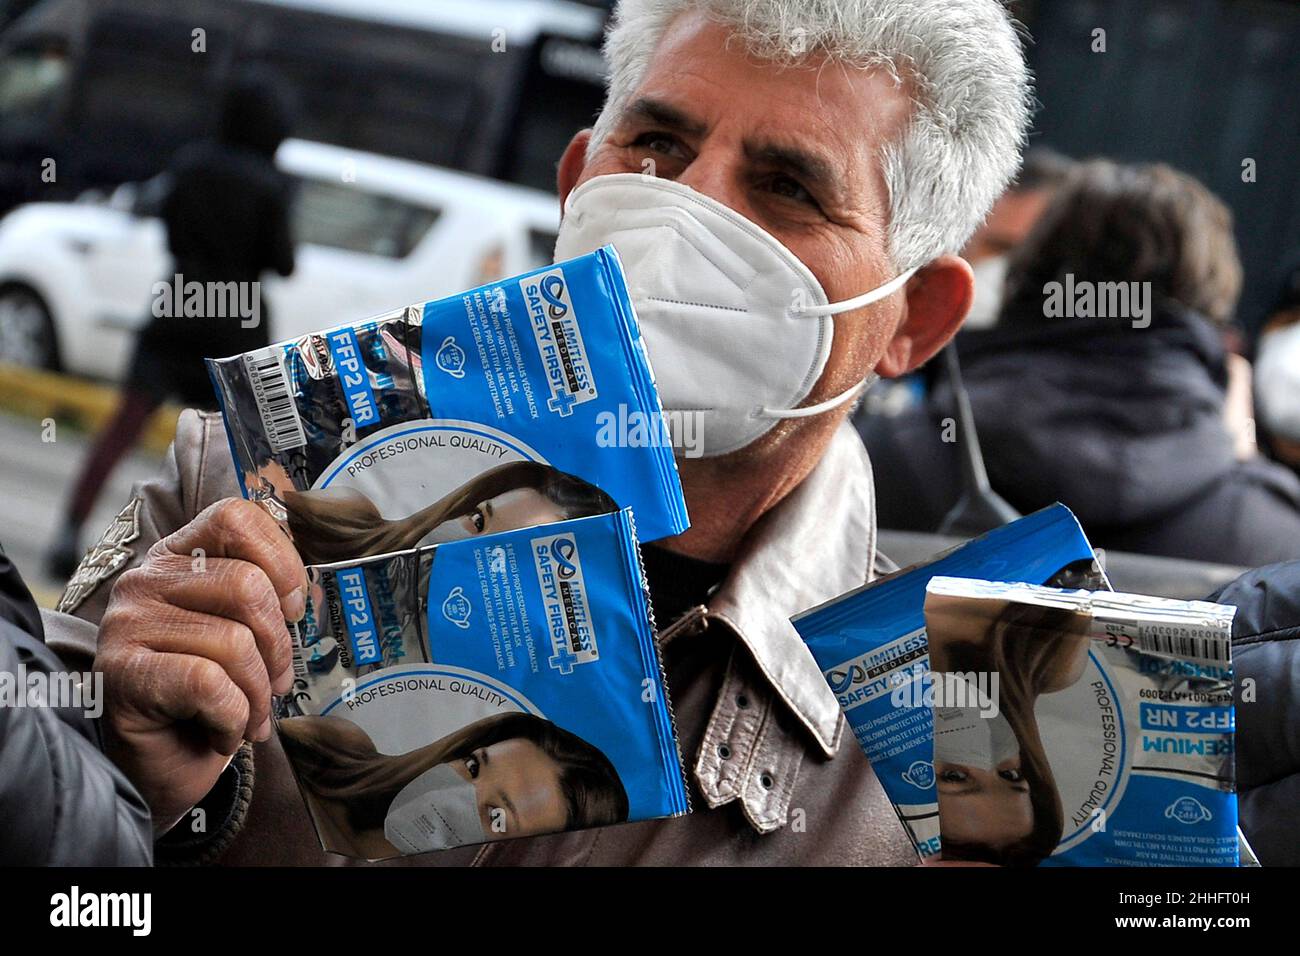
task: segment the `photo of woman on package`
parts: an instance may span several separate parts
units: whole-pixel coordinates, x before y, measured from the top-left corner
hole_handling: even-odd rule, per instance
[[[332,488],[298,491],[289,486],[277,489],[287,517],[290,532],[305,564],[321,564],[359,558],[573,518],[603,514],[617,510],[617,504],[604,491],[581,479],[539,462],[519,461],[501,464],[478,475],[426,507],[401,519],[385,519],[371,499],[355,488]]]
[[[421,748],[396,756],[380,754],[365,731],[345,718],[322,716],[295,717],[279,722],[280,739],[298,774],[326,850],[372,860],[521,836],[609,825],[628,820],[629,798],[612,763],[601,751],[575,735],[538,716],[512,712],[481,719]]]
[[[979,862],[1012,866],[1034,866],[1051,854],[1061,840],[1065,821],[1060,794],[1042,741],[1034,710],[1037,698],[1075,685],[1084,672],[1089,644],[1087,616],[1066,610],[1008,604],[995,620],[963,614],[959,598],[932,607],[927,598],[926,615],[931,667],[935,673],[998,674],[995,715],[987,715],[978,707],[934,707],[934,766],[943,861]],[[1048,582],[1049,586],[1098,587],[1103,581],[1093,562],[1081,562],[1062,569]]]

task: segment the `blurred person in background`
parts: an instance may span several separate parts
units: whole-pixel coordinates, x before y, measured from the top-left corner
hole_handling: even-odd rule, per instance
[[[986,328],[996,323],[1003,301],[1003,289],[1010,255],[1027,237],[1046,211],[1075,164],[1073,160],[1043,145],[1028,150],[1015,180],[994,205],[987,218],[962,251],[962,255],[972,266],[975,282],[975,297],[963,328]]]
[[[71,866],[149,865],[152,858],[152,833],[148,808],[136,790],[101,751],[98,720],[58,696],[55,686],[69,686],[69,675],[58,658],[45,645],[41,613],[17,570],[0,546],[0,675],[6,683],[0,706],[0,866]],[[14,693],[27,695],[20,705],[9,697]],[[46,687],[37,699],[32,687]]]
[[[1127,166],[1095,159],[1081,164],[1030,237],[1011,256],[1004,307],[998,328],[962,334],[957,344],[992,487],[1023,514],[1060,500],[1074,511],[1095,546],[1140,553],[1253,566],[1300,556],[1300,483],[1294,474],[1257,454],[1244,454],[1233,424],[1250,416],[1232,405],[1225,331],[1237,304],[1242,275],[1228,209],[1194,178],[1163,165]],[[929,473],[877,469],[881,510],[906,529],[909,516],[934,524],[914,530],[932,530],[958,497],[956,449],[940,440],[944,421],[955,414],[952,390],[945,379],[926,406],[898,417],[888,434],[875,433],[868,447],[876,460],[926,461]],[[1130,283],[1130,304],[1149,291],[1145,314],[1106,315],[1050,317],[1048,303],[1052,290],[1094,289],[1093,303],[1102,302],[1102,283]]]
[[[1294,811],[1300,798],[1300,750],[1295,745],[1300,733],[1300,560],[1253,569],[1204,599],[1237,607],[1232,623],[1232,667],[1237,696],[1234,758],[1240,828],[1263,866],[1300,866],[1300,816]]]
[[[1284,271],[1283,279],[1257,343],[1254,376],[1255,401],[1266,447],[1273,457],[1300,474],[1300,256],[1294,256]]]
[[[252,72],[233,81],[221,104],[217,139],[193,143],[178,152],[165,175],[168,184],[161,210],[176,275],[166,282],[171,303],[184,301],[193,282],[203,289],[240,289],[228,302],[257,303],[254,316],[218,313],[175,315],[155,303],[154,318],[139,332],[134,355],[117,410],[95,442],[74,485],[63,524],[48,559],[50,575],[60,579],[69,577],[82,557],[81,530],[101,490],[117,463],[133,446],[155,411],[169,398],[193,407],[216,408],[216,401],[203,359],[240,353],[269,344],[269,313],[256,284],[267,270],[288,277],[295,263],[289,222],[290,180],[274,166],[274,154],[290,131],[290,111],[280,87],[266,74]],[[205,294],[205,304],[217,300]]]

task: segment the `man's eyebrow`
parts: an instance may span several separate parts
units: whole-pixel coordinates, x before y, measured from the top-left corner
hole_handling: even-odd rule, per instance
[[[746,141],[744,145],[745,156],[751,161],[778,168],[799,178],[808,186],[821,188],[839,197],[845,190],[837,166],[823,157],[793,146],[770,142],[754,142]]]
[[[693,136],[701,135],[708,129],[704,122],[692,117],[684,111],[664,101],[646,97],[637,99],[627,107],[626,116],[647,121],[674,131]]]

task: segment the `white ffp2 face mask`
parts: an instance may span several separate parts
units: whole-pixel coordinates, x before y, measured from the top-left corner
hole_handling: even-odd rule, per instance
[[[637,173],[596,176],[573,191],[567,199],[555,251],[556,260],[579,256],[612,242],[622,260],[663,405],[668,415],[697,413],[704,457],[723,455],[749,445],[775,426],[779,419],[821,414],[854,398],[876,378],[875,374],[827,401],[801,408],[826,367],[833,339],[833,315],[867,306],[900,290],[916,270],[911,269],[877,289],[832,305],[812,272],[776,238],[734,210],[680,183]]]
[[[386,839],[405,855],[483,842],[487,840],[479,814],[476,789],[472,783],[463,779],[450,764],[439,764],[415,778],[396,795],[385,819],[384,833]]]
[[[1255,394],[1261,420],[1270,431],[1280,437],[1292,441],[1300,441],[1300,321],[1265,333],[1260,339],[1254,373]]]
[[[993,771],[1019,753],[1019,744],[1009,723],[1000,713],[990,716],[982,716],[979,707],[961,707],[947,708],[935,707],[934,712],[934,761]]]

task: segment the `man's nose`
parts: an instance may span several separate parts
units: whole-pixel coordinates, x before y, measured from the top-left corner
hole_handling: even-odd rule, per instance
[[[690,163],[675,180],[725,205],[744,216],[749,217],[747,200],[741,185],[741,176],[736,160],[721,149],[705,147]]]

